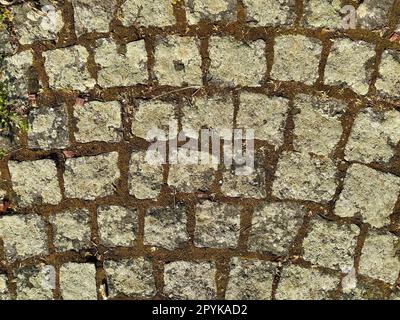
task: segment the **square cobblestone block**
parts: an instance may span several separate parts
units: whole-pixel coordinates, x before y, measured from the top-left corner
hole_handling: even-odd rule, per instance
[[[100,2],[93,2],[93,0],[72,0],[72,4],[74,9],[74,16],[75,28],[77,36],[92,32],[105,33],[109,31],[109,26],[113,17],[114,12],[117,4],[117,0],[104,0]]]
[[[96,47],[94,55],[95,60],[99,67],[98,76],[98,84],[103,88],[130,86],[140,84],[146,84],[148,80],[147,61],[147,53],[144,40],[135,41],[119,47],[114,41],[107,39],[99,39],[96,43]]]
[[[134,208],[127,208],[119,206],[100,206],[97,210],[97,220],[99,237],[100,243],[108,247],[125,246],[134,246],[138,230],[138,210]]]
[[[228,300],[270,300],[272,295],[272,289],[274,277],[277,271],[277,265],[271,262],[266,261],[238,258],[236,257],[231,259],[229,278],[226,290],[225,297]]]
[[[88,209],[77,209],[66,211],[52,215],[49,219],[53,230],[53,242],[57,252],[72,250],[78,251],[82,249],[87,249],[91,247],[91,232],[89,214]]]
[[[165,248],[171,250],[179,248],[185,245],[189,238],[187,230],[187,225],[186,210],[184,206],[178,204],[170,207],[154,207],[150,208],[146,211],[144,227],[144,244],[147,245]]]
[[[291,199],[306,200],[320,202],[327,202],[331,200],[335,193],[338,183],[336,176],[336,167],[333,161],[328,158],[311,156],[303,153],[285,152],[280,158],[275,175],[276,177],[272,189],[273,195],[281,199]]]
[[[344,187],[336,203],[335,214],[344,217],[361,217],[364,222],[368,223],[377,228],[383,227],[390,224],[389,216],[393,213],[395,205],[400,194],[400,178],[390,174],[380,172],[358,164],[353,164],[348,171],[344,183]]]
[[[171,188],[179,192],[187,193],[196,192],[204,192],[209,191],[213,183],[215,173],[218,167],[215,158],[211,158],[209,162],[194,164],[192,160],[201,159],[208,156],[208,153],[195,151],[189,152],[188,149],[179,149],[177,153],[177,164],[173,164],[169,166],[169,171],[167,183]]]
[[[152,264],[148,259],[141,257],[137,258],[131,258],[118,261],[106,260],[104,263],[104,268],[107,275],[107,280],[109,288],[109,293],[111,298],[119,296],[140,297],[144,297],[149,298],[154,296],[156,292],[155,281],[154,281]]]
[[[196,206],[195,212],[196,226],[195,225],[194,242],[195,246],[200,247],[223,248],[236,248],[237,246],[240,234],[240,222],[241,208],[226,204],[216,203],[209,201],[204,201]]]
[[[68,121],[68,114],[65,105],[56,107],[41,107],[32,109],[29,113],[28,120],[29,127],[28,132],[28,145],[30,148],[47,150],[56,149],[65,149],[69,144]]]
[[[61,266],[60,271],[60,286],[61,296],[63,300],[97,300],[96,275],[96,270],[94,264],[86,263],[66,263]]]
[[[0,274],[0,301],[6,300],[10,300],[10,296],[7,285],[7,276],[4,274]]]
[[[45,223],[40,216],[33,214],[23,215],[24,214],[0,216],[0,238],[4,244],[4,253],[5,257],[8,261],[13,262],[19,259],[22,260],[31,257],[48,253],[47,242],[47,228]]]
[[[61,10],[52,2],[43,0],[39,2],[41,6],[40,10],[34,8],[31,3],[26,3],[10,7],[10,8],[14,30],[21,44],[24,45],[43,40],[56,40],[59,33],[64,25]]]
[[[274,63],[271,72],[271,77],[277,80],[286,81],[293,81],[302,82],[309,85],[314,84],[318,77],[318,70],[322,49],[322,44],[319,40],[306,37],[302,35],[287,35],[283,36],[280,36],[275,39],[274,54]]]
[[[389,233],[379,234],[372,231],[367,235],[362,251],[360,261],[359,272],[364,275],[381,280],[393,285],[398,277],[400,268],[400,260],[398,255],[399,253],[398,249],[400,238]]]
[[[323,98],[306,95],[298,95],[294,101],[296,112],[294,116],[294,147],[296,151],[305,152],[311,152],[318,155],[329,155],[333,152],[341,137],[343,130],[341,120],[346,110],[346,104],[338,100],[334,99]]]
[[[164,294],[171,299],[194,300],[208,300],[216,298],[216,268],[214,262],[197,262],[175,261],[177,262],[166,263],[164,269]]]
[[[74,115],[76,122],[77,132],[74,133],[76,141],[83,143],[94,141],[117,142],[121,139],[122,135],[121,104],[116,101],[105,102],[93,101],[92,102],[86,103],[82,106],[75,105],[74,110]]]
[[[24,51],[19,53],[12,56],[6,57],[3,59],[2,64],[0,68],[0,81],[8,84],[7,88],[8,92],[8,97],[10,100],[10,102],[16,102],[20,103],[21,101],[25,102],[29,93],[28,90],[28,86],[29,80],[34,77],[32,70],[33,60],[33,56],[31,51]]]
[[[276,300],[327,300],[332,299],[332,292],[338,287],[340,280],[336,277],[322,273],[315,269],[308,269],[295,265],[291,265],[283,268],[277,290],[276,295]]]
[[[188,0],[186,6],[186,16],[189,24],[193,25],[198,23],[201,21],[232,21],[236,19],[236,6],[237,0]]]
[[[380,29],[384,27],[388,27],[389,21],[389,13],[395,0],[364,0],[357,9],[357,21],[358,25],[362,28],[373,30]]]
[[[400,112],[394,110],[378,112],[371,109],[366,109],[359,114],[355,120],[345,151],[345,159],[351,161],[359,161],[365,163],[377,162],[384,163],[389,162],[395,154],[395,149],[400,140],[400,131],[397,129],[400,128]]]
[[[46,286],[45,275],[41,266],[34,266],[32,267],[25,267],[17,270],[15,277],[16,277],[16,286],[17,300],[53,300],[53,291],[49,285]]]
[[[46,62],[44,63],[48,78],[50,89],[59,89],[83,91],[89,90],[95,85],[95,81],[91,76],[88,70],[87,65],[89,54],[86,48],[79,45],[42,52]]]
[[[168,132],[170,123],[177,122],[177,109],[174,104],[167,102],[155,100],[137,100],[137,105],[133,113],[133,115],[131,131],[134,136],[144,139],[149,140],[148,134],[157,136],[158,140],[168,140],[167,132]],[[165,131],[165,137],[158,135],[155,129]]]
[[[146,152],[140,151],[132,153],[129,165],[129,193],[139,199],[149,199],[156,198],[160,194],[163,183],[163,173],[162,160],[159,153],[155,153],[154,157],[150,157],[151,153],[146,156]]]
[[[297,1],[293,0],[282,0],[278,1],[274,0],[244,0],[243,2],[245,6],[246,14],[246,21],[253,26],[284,26],[289,25],[293,23],[296,17],[295,6]]]
[[[123,2],[121,9],[121,15],[120,19],[123,25],[128,27],[137,22],[140,26],[149,27],[147,26],[163,27],[175,24],[175,18],[173,10],[173,2],[170,0],[127,0]]]
[[[341,10],[343,7],[341,1],[334,0],[329,1],[311,0],[304,0],[304,18],[303,25],[310,28],[321,28],[333,30],[338,30],[343,28],[343,20]]]
[[[289,102],[287,99],[279,97],[271,97],[256,93],[244,92],[240,94],[240,105],[236,121],[237,123],[237,128],[253,129],[255,139],[267,141],[269,143],[278,146],[282,146],[285,125],[288,112],[288,106]]]
[[[398,99],[400,98],[400,52],[392,50],[385,50],[382,55],[382,59],[379,68],[379,74],[375,86],[379,94],[384,97],[390,97]]]
[[[102,154],[95,156],[90,156],[67,159],[65,165],[64,182],[66,198],[76,198],[88,200],[93,200],[98,197],[102,197],[111,195],[115,192],[117,183],[120,177],[120,174],[118,166],[118,152],[112,152],[110,153]]]
[[[199,50],[200,43],[198,39],[193,37],[184,37],[173,35],[165,38],[157,38],[155,49],[155,58],[154,73],[160,85],[180,86],[191,85],[202,86],[202,75],[201,66],[202,62]]]
[[[261,199],[266,197],[265,170],[262,168],[255,168],[244,175],[239,175],[234,169],[230,171],[224,171],[222,179],[221,191],[225,196],[237,198],[248,198]]]
[[[266,44],[264,40],[249,41],[245,42],[239,41],[231,37],[222,37],[212,36],[209,41],[209,52],[211,63],[208,74],[208,78],[211,83],[227,86],[253,86],[257,87],[261,85],[265,77],[267,66],[265,51]]]
[[[188,137],[196,138],[200,137],[200,130],[203,128],[213,129],[213,133],[217,134],[222,137],[224,134],[224,129],[233,130],[234,107],[233,102],[230,96],[226,97],[216,96],[217,97],[195,98],[190,105],[184,105],[182,112],[182,127]]]
[[[366,95],[368,92],[370,79],[372,74],[375,54],[374,46],[362,41],[354,41],[347,39],[336,39],[333,44],[331,51],[328,57],[327,64],[325,70],[325,84],[335,86],[340,86],[344,88],[349,88],[359,95]]]
[[[302,207],[297,205],[286,203],[264,203],[255,208],[252,219],[252,225],[250,231],[248,243],[249,245],[249,250],[260,252],[270,252],[277,255],[288,255],[289,251],[302,224],[305,213],[305,209]]]
[[[10,171],[13,190],[16,194],[18,206],[27,207],[36,204],[58,204],[62,199],[59,183],[57,176],[57,169],[54,161],[47,159],[42,160],[28,161],[16,162],[18,161],[9,161],[8,166]]]
[[[339,225],[333,222],[326,221],[320,218],[316,218],[310,224],[308,233],[303,242],[304,253],[303,258],[311,263],[328,268],[339,270],[350,270],[354,264],[354,254],[360,229],[354,225]]]

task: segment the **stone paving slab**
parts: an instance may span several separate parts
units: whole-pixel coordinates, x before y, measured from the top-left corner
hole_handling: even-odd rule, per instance
[[[339,1],[307,0],[101,0],[27,1],[0,6],[0,300],[196,299],[321,300],[400,299],[400,20],[400,4],[394,0]],[[232,150],[233,140],[244,147],[244,140],[234,135],[238,132],[254,133],[254,168],[250,167],[239,152]],[[176,132],[180,149],[174,150]],[[219,159],[217,150],[229,153]],[[209,142],[218,135],[217,147]],[[15,122],[11,126],[3,119],[8,117]]]

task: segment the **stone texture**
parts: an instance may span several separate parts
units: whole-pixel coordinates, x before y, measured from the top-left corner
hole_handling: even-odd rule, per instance
[[[126,0],[122,5],[120,19],[123,25],[127,27],[132,25],[136,23],[141,26],[147,27],[150,26],[163,27],[175,24],[175,17],[173,11],[173,2],[170,0]]]
[[[147,83],[148,78],[147,63],[147,55],[144,40],[140,40],[128,43],[129,44],[118,46],[114,41],[107,39],[99,39],[96,43],[96,48],[94,52],[94,58],[99,67],[97,84],[103,88],[129,86]]]
[[[92,200],[98,197],[102,197],[110,195],[114,193],[116,189],[116,185],[120,177],[120,173],[118,167],[118,152],[112,152],[110,153],[102,154],[95,156],[90,156],[74,158],[70,158],[66,160],[65,165],[64,179],[65,193],[66,197],[71,198],[76,198],[88,200]]]
[[[254,260],[235,257],[231,259],[230,266],[229,280],[226,289],[225,298],[229,300],[270,300],[272,295],[272,287],[275,274],[277,272],[275,264],[267,261]]]
[[[57,252],[61,252],[71,250],[77,251],[90,248],[92,246],[91,239],[91,232],[89,214],[88,209],[74,209],[52,215],[49,220],[51,224],[53,233],[53,243]]]
[[[155,58],[154,73],[160,85],[181,86],[201,86],[202,82],[201,59],[199,49],[200,43],[197,38],[172,35],[164,38],[157,38],[155,48]]]
[[[279,97],[270,97],[262,94],[254,93],[244,92],[240,94],[240,104],[236,122],[238,128],[249,129],[253,129],[255,139],[266,141],[271,144],[280,147],[283,143],[285,125],[288,112],[289,102],[287,99]]]
[[[151,298],[156,292],[155,282],[152,273],[153,271],[152,264],[149,260],[142,257],[136,258],[125,259],[118,261],[106,260],[104,263],[104,268],[107,276],[107,280],[109,288],[109,293],[111,298],[120,296],[137,297],[144,297]]]
[[[400,52],[392,50],[385,50],[382,55],[382,59],[379,68],[379,74],[375,86],[379,94],[384,97],[390,97],[398,99],[400,98]]]
[[[133,208],[127,208],[119,206],[109,205],[105,206],[99,206],[97,210],[97,220],[99,237],[100,243],[108,247],[125,246],[134,246],[138,230],[138,210]]]
[[[66,263],[61,266],[60,271],[60,284],[61,296],[63,300],[97,300],[96,277],[96,270],[94,264],[86,263]]]
[[[305,213],[305,209],[298,205],[287,203],[264,203],[257,206],[254,210],[252,218],[252,224],[248,241],[249,251],[266,252],[270,252],[277,255],[287,255],[291,246],[293,243],[302,224]]]
[[[353,267],[354,261],[354,253],[360,229],[354,225],[340,225],[333,222],[326,221],[320,218],[316,218],[310,224],[308,233],[303,242],[304,253],[303,258],[311,263],[325,267],[338,270],[349,270]]]
[[[41,0],[37,2],[40,6],[40,10],[34,9],[31,3],[23,3],[23,4],[10,7],[14,29],[18,38],[20,43],[24,45],[43,40],[56,40],[64,24],[63,22],[61,10],[55,6],[53,1],[47,0]]]
[[[104,102],[93,101],[86,103],[82,106],[75,105],[74,110],[74,115],[76,122],[77,132],[74,133],[76,141],[83,143],[94,141],[117,142],[121,139],[122,135],[121,104],[116,101]]]
[[[177,203],[175,206],[165,207],[151,207],[146,211],[144,229],[144,244],[147,245],[161,247],[169,250],[173,250],[181,247],[185,245],[189,238],[187,230],[187,224],[186,211],[185,207]]]
[[[4,274],[0,274],[0,301],[5,300],[9,300],[10,298],[10,297],[7,285],[7,276]]]
[[[343,293],[341,299],[346,300],[388,300],[387,288],[377,285],[374,279],[368,279],[364,277],[363,278],[357,277],[357,281],[356,286],[352,288],[347,290],[343,289]],[[391,296],[389,300],[395,300],[395,296]]]
[[[19,300],[53,300],[53,293],[52,289],[48,285],[46,287],[45,276],[40,266],[36,266],[32,267],[25,267],[17,270],[16,274],[17,298]]]
[[[47,233],[46,225],[40,216],[33,214],[22,215],[24,214],[20,214],[16,215],[4,215],[0,216],[0,238],[4,244],[4,253],[5,257],[8,261],[13,262],[19,259],[23,260],[23,259],[48,253],[47,242]]]
[[[325,84],[329,85],[338,86],[351,89],[356,93],[362,95],[366,95],[368,92],[370,79],[372,74],[375,54],[374,46],[362,41],[354,41],[342,38],[334,41],[331,51],[328,57],[327,64],[325,70]]]
[[[17,48],[16,44],[12,41],[12,38],[10,33],[0,22],[0,54],[4,56],[13,54],[16,52]]]
[[[196,24],[202,21],[232,21],[236,19],[236,0],[188,0],[186,6],[186,16],[189,24]]]
[[[33,58],[31,51],[23,51],[19,53],[9,57],[5,57],[1,64],[0,73],[0,82],[7,84],[8,97],[12,103],[16,103],[20,104],[21,101],[25,102],[29,93],[29,84],[30,80],[35,76],[32,70]]]
[[[336,176],[336,168],[333,161],[324,157],[317,157],[302,153],[288,152],[284,152],[280,158],[275,175],[276,177],[272,186],[273,195],[281,199],[296,199],[320,202],[328,202],[334,197],[338,182]]]
[[[200,129],[204,128],[213,129],[213,133],[223,136],[225,129],[233,129],[234,107],[232,99],[229,97],[213,96],[215,97],[195,98],[190,105],[185,105],[182,109],[182,127],[186,134],[186,136],[196,138],[200,136]]]
[[[52,50],[43,52],[43,56],[45,59],[45,67],[48,78],[50,89],[59,89],[70,90],[85,91],[90,89],[95,85],[95,81],[91,76],[88,70],[87,65],[89,54],[86,48],[79,45],[78,45],[65,48]]]
[[[395,205],[400,193],[400,178],[390,174],[379,172],[362,165],[354,164],[348,170],[344,183],[344,187],[336,204],[334,213],[342,217],[361,217],[364,222],[368,223],[377,228],[383,227],[390,224],[389,216],[393,213]]]
[[[296,151],[305,152],[310,152],[315,154],[329,156],[335,149],[335,147],[340,140],[343,130],[341,120],[346,110],[346,104],[338,100],[321,97],[315,97],[301,94],[296,97],[294,103],[296,110],[294,117],[294,147]]]
[[[207,164],[207,162],[198,162],[197,159],[210,156],[206,153],[181,148],[178,149],[176,158],[179,160],[176,163],[169,166],[169,173],[167,183],[171,188],[179,192],[189,193],[192,192],[207,191],[211,188],[214,178],[215,170],[216,172],[218,165],[213,157]],[[192,162],[196,159],[196,163]]]
[[[69,146],[68,117],[66,106],[62,105],[63,106],[51,107],[40,107],[31,109],[28,116],[28,122],[29,126],[28,133],[28,144],[29,148],[46,150],[57,149],[63,149]]]
[[[132,153],[129,165],[129,193],[139,199],[149,199],[158,197],[160,193],[163,182],[163,170],[162,165],[163,161],[160,153],[155,153],[139,151]]]
[[[222,180],[221,191],[225,196],[237,198],[248,198],[261,199],[266,197],[265,170],[257,166],[253,170],[249,170],[245,175],[238,174],[235,169],[223,172]]]
[[[132,124],[131,131],[134,136],[144,139],[149,140],[149,134],[152,139],[152,134],[156,135],[161,140],[167,140],[168,138],[167,133],[169,129],[169,124],[177,121],[176,106],[172,103],[156,100],[136,100],[137,105],[133,112],[132,119]],[[157,130],[162,130],[166,133],[163,138],[157,134]]]
[[[212,36],[209,41],[209,55],[211,62],[208,74],[208,80],[212,83],[224,86],[253,86],[257,87],[261,85],[265,77],[267,66],[265,54],[265,44],[264,40],[249,41],[245,42],[239,41],[231,37],[222,37]]]
[[[271,77],[277,80],[302,82],[309,85],[314,84],[318,77],[318,70],[322,49],[322,44],[319,40],[306,37],[302,35],[287,35],[283,36],[280,36],[275,39],[274,54],[274,63],[271,72]]]
[[[97,2],[92,1],[94,0],[71,0],[74,10],[74,15],[75,29],[77,36],[92,32],[105,33],[109,31],[109,26],[116,8],[117,2],[116,0],[104,0]]]
[[[226,204],[212,202],[210,201],[204,201],[196,206],[195,212],[196,226],[195,225],[194,242],[195,246],[200,247],[223,248],[236,248],[237,246],[240,234],[240,218],[241,208]]]
[[[343,6],[340,0],[330,0],[326,1],[314,0],[305,0],[304,3],[304,18],[303,22],[304,26],[312,28],[324,28],[333,30],[337,30],[342,28],[342,22],[341,9]]]
[[[345,159],[351,161],[359,161],[365,163],[377,162],[382,163],[388,163],[395,154],[395,149],[400,140],[400,132],[398,129],[400,126],[400,112],[395,110],[386,111],[377,111],[368,108],[360,112],[355,120],[345,151]]]
[[[164,294],[171,299],[194,300],[207,300],[216,298],[216,268],[214,263],[210,262],[195,262],[177,261],[165,264],[164,271]]]
[[[381,280],[393,285],[398,277],[400,268],[399,249],[399,238],[389,233],[379,234],[373,231],[370,231],[365,241],[361,254],[359,270],[360,274],[366,275],[373,278]]]
[[[278,1],[272,0],[244,0],[243,2],[245,6],[246,14],[246,20],[250,25],[255,26],[282,26],[291,25],[294,21],[296,16],[295,9],[295,0],[282,0]]]
[[[359,26],[363,28],[373,30],[382,28],[386,26],[387,28],[389,21],[389,13],[395,0],[364,0],[357,9],[357,21]]]
[[[19,161],[9,161],[8,165],[11,175],[12,187],[16,195],[18,205],[22,207],[26,207],[37,204],[37,205],[46,204],[58,204],[61,200],[61,193],[57,173],[56,163],[54,161],[47,159],[42,160],[28,161],[17,162]]]
[[[314,269],[307,269],[293,264],[283,268],[283,269],[276,293],[276,300],[327,300],[332,298],[332,294],[333,292],[339,284],[339,279],[336,277],[322,273]]]

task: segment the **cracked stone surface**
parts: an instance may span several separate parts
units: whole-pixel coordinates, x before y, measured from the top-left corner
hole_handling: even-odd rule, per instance
[[[27,0],[1,6],[0,12],[0,300],[134,300],[186,299],[292,300],[399,300],[400,240],[400,66],[398,6],[396,0],[90,0]]]

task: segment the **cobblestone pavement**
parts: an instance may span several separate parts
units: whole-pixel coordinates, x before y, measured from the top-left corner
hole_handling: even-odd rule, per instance
[[[335,0],[193,0],[80,0],[20,2],[6,8],[9,12],[0,31],[0,51],[5,55],[0,78],[9,84],[10,101],[28,113],[29,130],[10,141],[4,134],[1,143],[8,153],[0,162],[0,192],[4,198],[0,220],[0,299],[156,299],[400,299],[400,277],[400,0],[339,1]],[[255,128],[256,170],[250,176],[237,176],[222,165],[210,166],[148,165],[144,160],[147,147],[146,134],[151,127],[166,128],[171,120],[193,128]],[[344,29],[342,7],[353,4],[357,14],[356,29]]]

